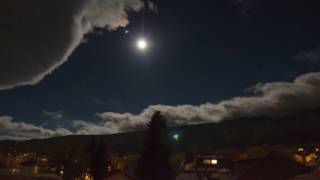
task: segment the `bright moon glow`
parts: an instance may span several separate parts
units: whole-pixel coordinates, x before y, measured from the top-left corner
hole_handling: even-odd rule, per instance
[[[143,50],[145,50],[146,49],[148,45],[147,41],[143,38],[141,38],[137,40],[137,45],[138,49]]]

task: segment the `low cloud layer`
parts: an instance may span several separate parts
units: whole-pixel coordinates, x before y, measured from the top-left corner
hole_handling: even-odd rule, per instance
[[[0,117],[0,139],[23,139],[38,138],[76,134],[109,134],[143,129],[155,111],[161,111],[168,120],[170,125],[183,125],[205,123],[217,123],[226,120],[230,120],[242,117],[254,116],[279,117],[287,114],[294,113],[304,110],[320,107],[320,73],[309,73],[298,77],[292,82],[278,82],[260,83],[248,89],[255,94],[249,97],[238,97],[220,102],[216,104],[208,103],[197,106],[191,105],[168,106],[166,105],[153,105],[146,108],[139,114],[124,113],[104,112],[96,114],[102,119],[99,123],[78,120],[72,122],[73,131],[61,128],[53,130],[21,122],[13,122],[11,117]]]
[[[96,27],[114,30],[120,27],[125,27],[128,23],[127,11],[139,11],[143,6],[142,0],[55,0],[51,1],[35,0],[22,1],[20,0],[4,0],[0,2],[0,37],[1,41],[0,50],[0,89],[7,89],[22,85],[30,85],[38,82],[55,69],[65,62],[75,49],[81,42],[85,34],[91,31]]]
[[[211,103],[208,103],[197,106],[189,105],[169,106],[163,105],[152,105],[143,110],[140,114],[136,115],[128,113],[121,114],[112,112],[105,112],[96,114],[107,122],[103,125],[107,128],[120,132],[125,131],[129,131],[141,128],[150,120],[150,118],[155,111],[161,111],[168,119],[170,125],[180,125],[219,122],[230,119],[251,116],[263,116],[276,118],[277,117],[307,109],[312,109],[320,106],[320,73],[309,73],[298,77],[292,82],[278,82],[260,83],[248,89],[256,95],[248,97],[238,97],[215,104]]]
[[[0,140],[7,139],[17,140],[21,140],[37,138],[46,138],[50,137],[59,136],[69,135],[73,134],[72,132],[66,129],[62,128],[58,128],[54,130],[44,128],[40,126],[35,125],[22,122],[14,122],[12,121],[12,117],[8,116],[0,116]]]

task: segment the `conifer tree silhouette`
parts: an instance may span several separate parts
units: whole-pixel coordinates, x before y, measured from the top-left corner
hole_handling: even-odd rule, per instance
[[[144,149],[140,156],[138,163],[138,168],[137,175],[143,180],[169,180],[174,178],[174,173],[170,163],[169,142],[167,131],[167,127],[166,123],[167,121],[161,114],[161,112],[157,111],[153,115],[147,127],[148,128],[145,134]]]

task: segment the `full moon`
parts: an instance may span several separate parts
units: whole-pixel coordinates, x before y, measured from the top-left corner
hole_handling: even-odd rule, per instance
[[[140,38],[138,39],[136,44],[139,50],[145,50],[146,49],[148,45],[147,41],[143,38]]]

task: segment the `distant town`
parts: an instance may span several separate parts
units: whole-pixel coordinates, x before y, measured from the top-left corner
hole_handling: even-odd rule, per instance
[[[273,153],[261,155],[258,151],[263,151],[267,148],[277,148],[269,146],[248,148],[247,152],[239,153],[238,157],[231,157],[214,154],[192,154],[190,153],[173,155],[175,169],[177,174],[176,179],[181,180],[197,179],[201,180],[218,179],[233,179],[237,180],[246,179],[241,177],[244,173],[248,176],[259,179],[267,174],[259,174],[259,168],[267,168],[271,171],[268,175],[269,179],[276,178],[277,174],[272,174],[279,168],[284,168],[286,172],[292,176],[286,178],[296,180],[310,179],[310,176],[320,178],[320,152],[318,147],[309,148],[299,147],[292,153],[290,157],[283,155]],[[0,154],[0,179],[26,179],[25,177],[32,179],[63,179],[65,171],[65,166],[55,164],[51,156],[30,152],[18,153],[14,151],[6,154]],[[137,179],[132,171],[136,168],[136,164],[137,156],[133,155],[112,155],[109,162],[105,168],[106,174],[109,174],[104,178],[108,179],[119,179],[118,175],[123,179]],[[91,171],[89,168],[78,174],[75,179],[80,180],[92,180]],[[68,159],[76,164],[79,160],[75,157],[74,159]]]

